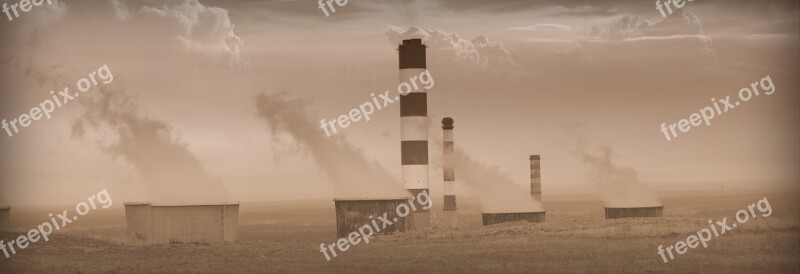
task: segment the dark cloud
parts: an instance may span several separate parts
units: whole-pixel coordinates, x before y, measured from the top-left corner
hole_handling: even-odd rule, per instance
[[[655,1],[617,0],[605,0],[601,1],[591,0],[543,0],[539,1],[521,0],[495,0],[491,1],[477,0],[439,0],[440,6],[453,11],[477,11],[502,13],[532,11],[537,9],[553,7],[563,7],[573,11],[559,13],[563,15],[598,15],[609,14],[611,10],[636,10],[651,9],[655,11]],[[797,10],[800,5],[799,1],[785,0],[751,1],[746,0],[708,0],[704,1],[694,1],[686,4],[694,6],[713,6],[721,8],[729,7],[737,9],[747,6],[749,11],[754,12],[773,11],[778,9],[789,10]]]

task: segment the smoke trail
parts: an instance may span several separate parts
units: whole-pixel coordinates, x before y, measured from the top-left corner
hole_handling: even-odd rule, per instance
[[[479,198],[484,213],[536,212],[543,211],[541,203],[537,201],[530,195],[530,191],[516,184],[508,176],[504,174],[496,167],[492,167],[479,163],[466,154],[460,149],[456,149],[453,154],[453,158],[456,176],[457,181],[469,184],[473,190],[473,194]]]
[[[272,134],[288,133],[298,142],[306,148],[314,160],[323,170],[334,185],[336,198],[392,198],[405,197],[410,194],[387,172],[376,163],[369,161],[355,148],[337,135],[327,137],[318,126],[319,119],[312,117],[306,110],[306,103],[299,100],[285,98],[285,94],[259,94],[255,100],[258,116],[266,121]]]
[[[86,112],[72,125],[73,137],[84,139],[95,139],[96,144],[111,156],[123,158],[135,167],[143,177],[148,186],[154,202],[207,203],[219,203],[227,200],[227,193],[220,181],[208,175],[200,163],[184,144],[177,140],[171,127],[165,122],[144,117],[137,106],[133,104],[123,90],[114,90],[103,87],[92,96],[92,100],[82,101]]]
[[[635,169],[628,167],[619,167],[612,161],[613,149],[609,146],[600,146],[598,155],[593,155],[579,148],[576,152],[584,163],[589,167],[588,178],[599,187],[603,200],[608,207],[634,207],[661,206],[660,202],[657,198],[643,183],[639,181],[637,173]]]

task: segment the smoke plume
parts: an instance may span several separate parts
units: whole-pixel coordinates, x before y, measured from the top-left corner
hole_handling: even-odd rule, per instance
[[[472,187],[474,195],[476,195],[480,201],[484,213],[543,212],[542,204],[530,195],[530,191],[518,185],[506,175],[501,172],[497,167],[492,167],[479,163],[461,150],[457,148],[453,153],[453,159],[457,181],[464,182]]]
[[[599,148],[599,154],[593,155],[580,148],[577,152],[583,163],[587,165],[589,172],[587,173],[589,180],[593,182],[600,190],[604,202],[607,207],[638,207],[661,206],[660,202],[657,198],[639,179],[635,169],[628,167],[619,167],[612,161],[613,149],[609,146],[603,146]]]
[[[92,100],[83,101],[85,111],[77,122],[72,125],[73,136],[86,140],[91,139],[109,155],[123,159],[132,165],[143,177],[150,191],[152,201],[158,203],[219,203],[227,200],[227,193],[221,182],[207,174],[199,161],[189,150],[186,145],[177,140],[171,126],[164,122],[144,117],[138,108],[122,90],[114,90],[107,88],[101,88],[92,96]]]
[[[257,115],[266,121],[272,134],[286,133],[303,146],[334,185],[336,198],[395,198],[409,196],[408,192],[386,171],[375,162],[369,161],[355,148],[337,135],[327,137],[317,124],[319,120],[311,116],[306,110],[306,102],[294,99],[287,99],[284,94],[262,94],[256,97]]]

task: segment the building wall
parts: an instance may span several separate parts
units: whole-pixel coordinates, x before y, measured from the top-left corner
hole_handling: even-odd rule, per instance
[[[1,231],[5,232],[10,230],[10,209],[6,208],[2,208],[4,209],[0,209],[0,231]]]
[[[410,230],[414,227],[414,217],[413,210],[405,217],[401,217],[395,212],[398,205],[407,203],[407,199],[390,199],[388,200],[335,200],[336,215],[337,223],[337,233],[338,237],[345,237],[365,225],[371,224],[374,219],[381,230],[378,234],[383,234],[395,232],[404,232]],[[388,220],[392,221],[396,218],[396,222],[384,229],[382,222],[374,218],[381,216],[387,212]],[[373,216],[372,220],[368,217]]]
[[[150,225],[151,217],[151,208],[149,204],[125,204],[127,237],[130,243],[141,244],[148,243],[151,239],[150,231],[151,223]]]
[[[145,204],[126,204],[126,218],[129,241],[134,244],[147,244],[177,242],[235,242],[238,238],[238,205],[205,205],[183,206],[153,206]]]
[[[224,205],[224,211],[225,213],[223,217],[224,221],[224,226],[223,237],[225,242],[235,242],[238,240],[239,232],[238,220],[239,214],[239,205]]]
[[[639,208],[605,208],[605,215],[606,219],[626,218],[637,217],[661,217],[663,214],[663,207],[641,207]]]
[[[523,213],[483,213],[482,216],[483,221],[483,225],[490,225],[508,222],[521,221],[533,222],[536,223],[545,221],[545,212],[527,212]]]

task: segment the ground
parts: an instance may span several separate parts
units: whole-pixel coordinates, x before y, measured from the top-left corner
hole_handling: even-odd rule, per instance
[[[0,273],[96,273],[143,273],[166,272],[211,273],[307,273],[311,272],[384,273],[464,273],[468,272],[497,273],[519,272],[532,273],[576,272],[621,273],[800,273],[800,193],[761,191],[682,195],[664,198],[665,217],[604,220],[602,203],[581,201],[546,201],[547,219],[545,223],[509,223],[491,226],[480,226],[480,213],[466,201],[460,217],[462,227],[455,229],[438,228],[376,237],[368,244],[361,242],[328,262],[319,250],[320,243],[332,244],[336,237],[332,202],[243,203],[240,219],[240,240],[233,244],[178,243],[138,247],[125,244],[124,214],[120,208],[94,214],[68,230],[60,232],[48,242],[35,243],[9,258],[0,258]],[[665,264],[657,251],[659,245],[671,245],[708,226],[708,220],[734,219],[736,211],[756,202],[767,196],[774,214],[752,220],[710,241],[708,248],[693,248]],[[25,215],[11,220],[31,228],[48,218],[43,208],[14,213]],[[22,233],[0,233],[0,238],[7,241]]]

